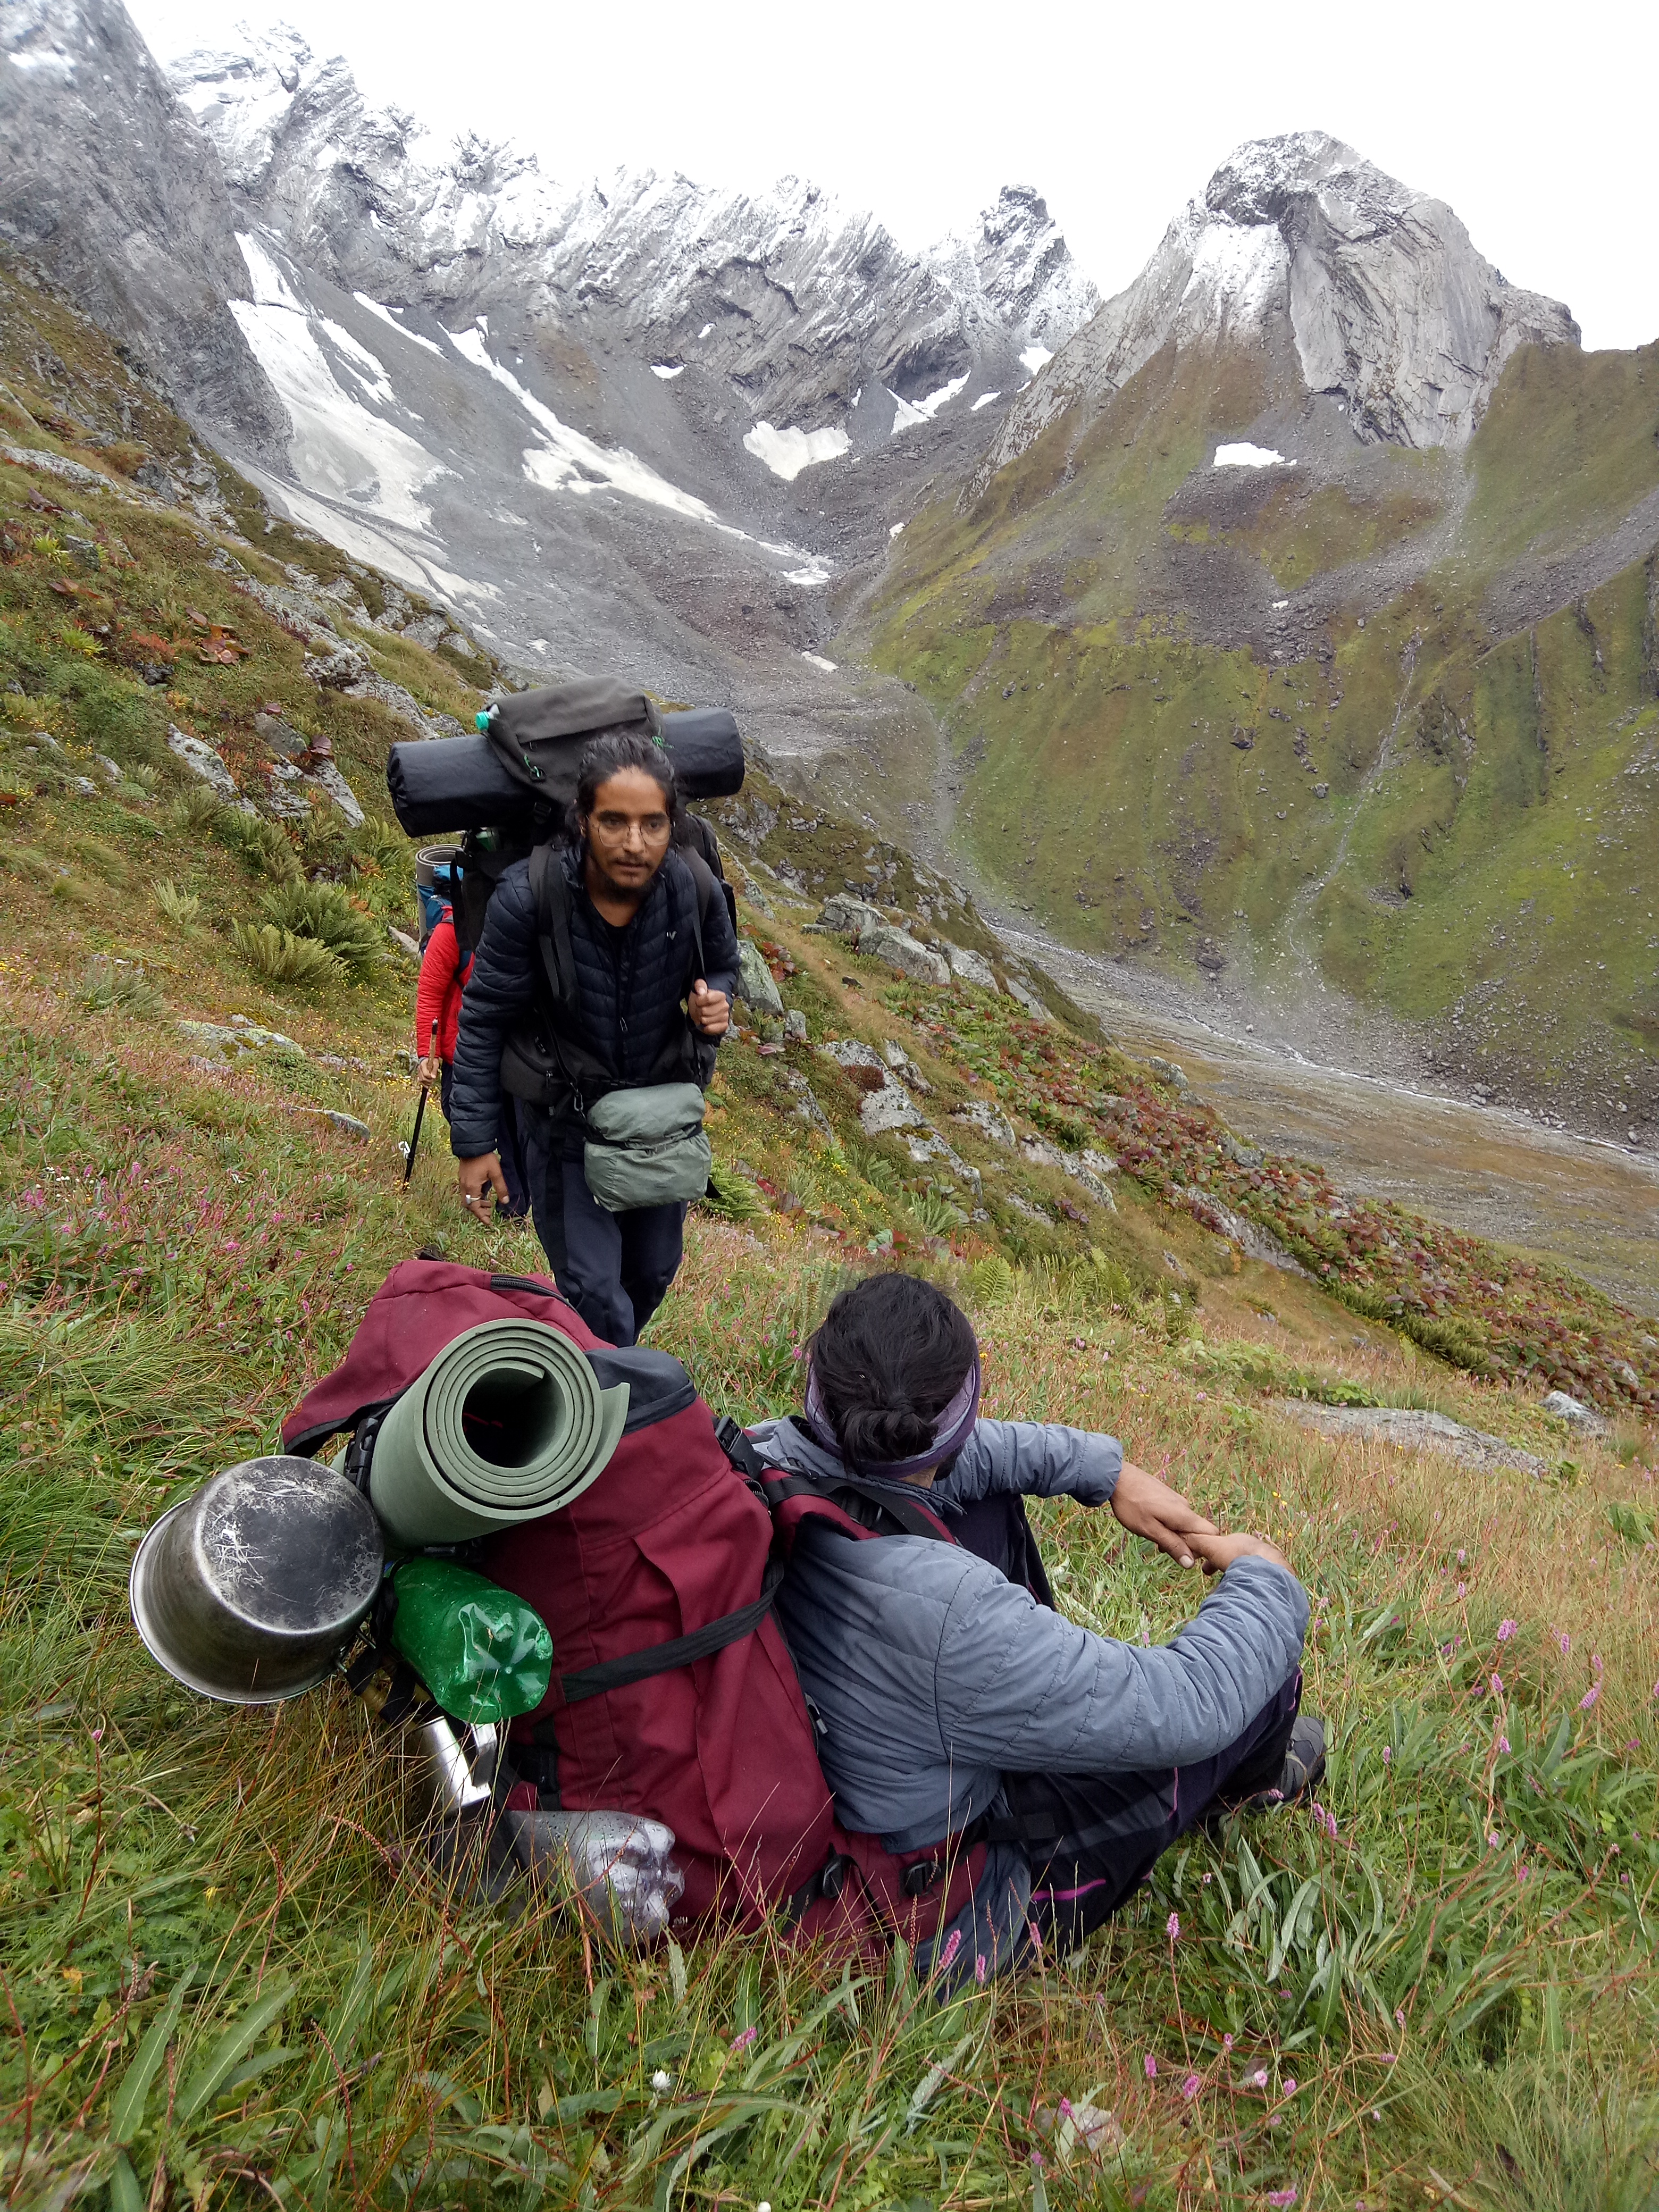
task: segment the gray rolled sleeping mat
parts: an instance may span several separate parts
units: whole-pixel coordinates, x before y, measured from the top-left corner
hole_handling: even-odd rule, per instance
[[[630,1394],[625,1382],[602,1389],[588,1358],[570,1340],[543,1322],[503,1318],[480,1324],[454,1339],[387,1413],[374,1444],[369,1499],[392,1542],[406,1550],[458,1542],[545,1516],[573,1502],[597,1479],[615,1451],[627,1418]]]

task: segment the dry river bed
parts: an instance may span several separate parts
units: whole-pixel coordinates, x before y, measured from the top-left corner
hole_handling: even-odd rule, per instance
[[[1010,938],[1042,963],[1133,1053],[1171,1058],[1240,1137],[1319,1164],[1346,1190],[1388,1198],[1461,1229],[1564,1261],[1638,1310],[1659,1315],[1659,1161],[1653,1155],[1545,1127],[1516,1111],[1455,1099],[1314,1062],[1250,1038],[1227,1035],[1170,1006],[1135,1003],[1112,990],[1109,967],[1031,933],[1009,932]]]

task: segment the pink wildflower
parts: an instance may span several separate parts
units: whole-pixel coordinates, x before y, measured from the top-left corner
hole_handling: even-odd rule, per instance
[[[1587,1710],[1594,1706],[1599,1698],[1600,1684],[1592,1685],[1579,1702],[1579,1710]]]
[[[1297,2087],[1297,2082],[1295,2077],[1286,2077],[1284,2085],[1284,2094],[1288,2096],[1295,2094]]]
[[[1183,2099],[1189,2101],[1198,2094],[1201,2086],[1200,2077],[1195,2073],[1188,2075],[1181,2085],[1181,2094]]]
[[[1144,2058],[1144,2069],[1146,2078],[1150,2080],[1158,2077],[1158,2063],[1155,2057],[1148,2052]]]
[[[1571,1649],[1571,1636],[1564,1632],[1559,1635],[1559,1645],[1561,1651],[1564,1656],[1570,1654]]]
[[[1297,2201],[1298,2193],[1297,2187],[1292,2185],[1280,2190],[1267,2192],[1266,2201],[1268,2205],[1276,2209],[1276,2212],[1283,2212],[1283,2209],[1294,2205]]]
[[[1179,1938],[1181,1930],[1178,1915],[1172,1911],[1169,1917],[1166,1925],[1166,1932],[1172,1942]]]
[[[1224,2034],[1223,2042],[1224,2050],[1230,2051],[1234,2046],[1234,2038],[1231,2033]]]
[[[975,1954],[975,1978],[977,1984],[983,1986],[987,1981],[988,1967],[988,1960],[984,1954]]]
[[[1490,1677],[1490,1685],[1491,1693],[1496,1697],[1502,1697],[1504,1693],[1504,1687],[1500,1675],[1494,1672]]]
[[[746,2049],[757,2040],[758,2032],[757,2027],[751,2026],[740,2031],[732,2042],[731,2048],[734,2052]]]
[[[1266,2087],[1267,2081],[1267,2075],[1265,2069],[1258,2069],[1251,2078],[1254,2086],[1260,2087]]]
[[[1063,2097],[1059,2100],[1058,2109],[1059,2114],[1063,2119],[1072,2117],[1073,2108],[1069,2099]]]
[[[1509,1755],[1510,1752],[1510,1741],[1506,1735],[1500,1735],[1497,1738],[1497,1747],[1499,1752],[1505,1755]]]
[[[1506,1619],[1500,1622],[1497,1633],[1497,1640],[1500,1643],[1507,1642],[1516,1634],[1518,1624],[1513,1619]]]

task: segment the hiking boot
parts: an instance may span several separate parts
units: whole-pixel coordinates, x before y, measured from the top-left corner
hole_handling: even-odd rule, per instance
[[[1316,1787],[1325,1771],[1325,1731],[1322,1719],[1314,1713],[1299,1712],[1294,1719],[1277,1783],[1237,1799],[1219,1800],[1201,1824],[1211,1836],[1219,1835],[1224,1820],[1232,1815],[1262,1813],[1299,1800]]]

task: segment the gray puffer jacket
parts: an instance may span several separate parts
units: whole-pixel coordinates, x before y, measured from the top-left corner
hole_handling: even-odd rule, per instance
[[[819,1754],[843,1825],[879,1836],[891,1850],[917,1850],[955,1834],[997,1799],[1004,1771],[1085,1773],[1167,1768],[1212,1756],[1233,1741],[1297,1667],[1310,1609],[1304,1589],[1290,1571],[1254,1557],[1236,1562],[1170,1644],[1146,1648],[1097,1635],[1052,1612],[972,1553],[902,1534],[855,1540],[811,1522],[803,1526],[778,1599],[778,1614],[805,1691],[823,1720]],[[996,1492],[1073,1497],[1092,1507],[1110,1500],[1123,1459],[1117,1440],[1064,1427],[983,1420],[927,1502],[947,1509]],[[763,1422],[750,1436],[768,1462],[823,1478],[845,1471],[791,1419]],[[1017,1852],[994,1847],[985,1883],[1018,1916],[1031,1881]]]

